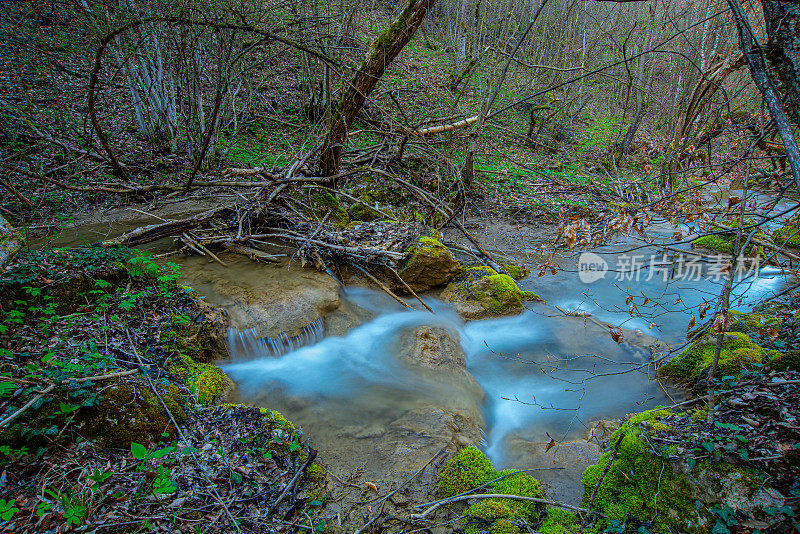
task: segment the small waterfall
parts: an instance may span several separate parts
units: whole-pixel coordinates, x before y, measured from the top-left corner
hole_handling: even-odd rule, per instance
[[[250,359],[267,356],[280,356],[307,345],[315,344],[323,339],[324,331],[324,325],[321,317],[301,328],[299,335],[289,337],[284,331],[274,337],[259,337],[257,327],[252,327],[241,330],[232,326],[228,332],[228,345],[230,353],[234,360]]]

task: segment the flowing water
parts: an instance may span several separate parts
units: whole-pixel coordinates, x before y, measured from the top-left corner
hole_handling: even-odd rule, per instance
[[[649,268],[653,250],[627,237],[597,251],[610,267],[604,279],[582,284],[574,267],[539,278],[534,275],[520,281],[520,288],[538,293],[549,303],[532,305],[521,315],[466,323],[447,305],[429,296],[423,297],[436,313],[406,309],[383,293],[356,287],[339,288],[323,274],[281,265],[259,265],[237,256],[223,255],[227,267],[199,257],[178,258],[185,281],[214,303],[228,309],[232,322],[229,340],[231,359],[222,368],[237,383],[240,400],[279,410],[304,429],[328,459],[345,463],[344,470],[360,463],[376,472],[397,467],[391,458],[413,453],[416,440],[430,446],[436,438],[449,439],[441,430],[442,415],[430,407],[456,413],[483,430],[482,445],[497,467],[529,468],[553,465],[553,452],[546,458],[544,445],[552,438],[562,443],[584,437],[591,422],[674,402],[680,395],[654,380],[651,359],[683,341],[690,315],[702,303],[718,296],[724,280],[713,280],[707,271],[713,261],[706,259],[704,276],[697,280],[681,278],[679,252],[666,259],[666,273]],[[448,332],[466,356],[467,373],[408,365],[416,340],[414,333],[421,327],[436,327]],[[748,279],[739,278],[732,297],[733,307],[744,310],[786,286],[788,279],[780,271],[766,266]],[[580,498],[579,471],[597,459],[595,455],[577,459],[572,473],[542,473],[542,478],[557,486],[559,478],[566,480],[571,489],[558,488],[550,495],[574,502]],[[609,334],[610,325],[624,328],[624,342],[616,343]],[[628,272],[632,255],[641,255],[642,272]],[[652,229],[653,234],[669,237],[672,228]],[[637,307],[633,318],[629,312],[629,295]]]

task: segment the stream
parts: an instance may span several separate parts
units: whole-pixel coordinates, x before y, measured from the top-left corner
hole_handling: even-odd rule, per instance
[[[224,254],[225,267],[203,256],[177,257],[184,281],[211,302],[228,310],[232,326],[229,336],[231,359],[221,367],[238,385],[234,400],[279,410],[304,431],[340,476],[356,469],[374,478],[395,476],[428,459],[439,447],[454,439],[462,445],[478,441],[497,468],[539,469],[534,475],[549,484],[551,498],[577,503],[583,492],[579,479],[584,468],[597,462],[601,448],[584,440],[592,423],[679,401],[682,393],[655,380],[651,358],[684,341],[689,317],[701,303],[719,296],[724,280],[714,280],[707,271],[712,261],[706,257],[704,275],[697,280],[681,278],[679,253],[665,260],[666,274],[649,269],[653,250],[630,238],[622,238],[596,252],[610,267],[604,278],[585,284],[574,267],[577,257],[564,259],[569,268],[539,278],[535,273],[519,282],[520,288],[538,293],[548,304],[532,304],[520,315],[465,323],[450,306],[429,295],[422,296],[436,313],[405,308],[384,293],[360,287],[340,287],[324,274],[294,266],[257,264],[239,256]],[[418,339],[414,334],[426,326],[452,340],[451,360],[466,359],[466,371],[451,367],[440,369],[410,364]],[[740,276],[731,298],[734,309],[749,310],[755,302],[786,287],[789,278],[773,267],[765,267],[744,282]],[[645,268],[637,273],[626,271],[631,255],[640,255]],[[622,327],[625,338],[619,344],[609,335],[610,325]],[[631,317],[626,299],[630,295],[643,317]],[[653,232],[668,237],[672,229],[656,227]],[[551,451],[545,445],[552,440],[560,444]]]

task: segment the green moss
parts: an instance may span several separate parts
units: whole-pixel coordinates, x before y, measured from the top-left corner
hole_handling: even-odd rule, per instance
[[[549,508],[544,521],[539,529],[540,534],[570,534],[578,531],[579,525],[575,515],[565,510],[557,508]]]
[[[506,476],[491,484],[490,488],[492,493],[526,496],[537,498],[543,498],[541,485],[538,480],[524,473],[514,473],[514,470],[506,470],[494,474],[493,478]],[[541,506],[535,502],[505,499],[487,499],[472,506],[467,510],[467,514],[477,517],[483,517],[473,512],[473,508],[496,500],[509,510],[510,514],[504,517],[511,519],[524,519],[528,522],[532,522],[537,516]]]
[[[730,255],[733,251],[733,241],[725,238],[720,235],[706,235],[708,236],[703,236],[692,241],[692,247],[699,248],[705,248]]]
[[[224,389],[226,384],[226,375],[218,368],[210,364],[204,364],[205,368],[194,380],[192,386],[194,391],[202,403],[209,404],[214,404]]]
[[[769,365],[773,370],[780,371],[792,370],[795,371],[800,371],[800,350],[795,350],[782,353],[775,353],[769,361]]]
[[[520,279],[527,275],[527,273],[525,269],[517,265],[513,264],[502,264],[502,266],[510,276],[516,280]]]
[[[446,497],[457,495],[482,485],[492,478],[494,470],[490,460],[476,448],[471,446],[461,450],[446,463],[439,477],[438,490]]]
[[[540,482],[529,475],[512,471],[496,472],[488,458],[475,447],[468,447],[463,449],[446,463],[440,474],[439,489],[443,496],[448,497],[458,495],[485,484],[491,480],[499,478],[486,489],[492,493],[509,494],[541,498],[543,494]],[[517,500],[492,498],[480,500],[466,509],[466,515],[474,519],[465,529],[468,534],[485,531],[487,524],[489,532],[506,533],[515,533],[519,531],[517,523],[521,521],[531,523],[537,518],[541,506],[537,503]]]
[[[479,294],[478,299],[485,303],[493,313],[501,314],[506,312],[510,309],[522,308],[522,299],[521,293],[514,280],[507,275],[498,274],[485,277],[484,280],[489,283],[487,288]]]
[[[693,509],[694,500],[687,481],[669,469],[664,468],[661,458],[652,454],[650,448],[641,437],[641,427],[643,422],[655,423],[658,418],[672,413],[667,410],[655,410],[637,415],[612,434],[609,442],[615,444],[624,435],[613,462],[614,468],[608,470],[599,487],[593,505],[594,509],[605,514],[612,520],[625,521],[629,514],[634,519],[644,521],[655,517],[680,531],[685,531],[688,525],[674,515],[670,510],[680,511]],[[583,476],[584,494],[584,505],[586,505],[610,459],[611,453],[607,451],[596,465],[586,469]],[[601,532],[606,522],[600,521]],[[659,491],[660,488],[669,488],[669,491]]]
[[[178,354],[168,365],[169,371],[185,380],[191,391],[197,396],[199,401],[205,404],[214,404],[219,398],[226,385],[227,377],[219,368],[212,364],[208,363],[197,363],[185,354]]]
[[[658,409],[639,414],[631,418],[611,435],[609,442],[615,444],[622,439],[611,466],[601,481],[592,507],[609,518],[599,521],[593,531],[602,533],[612,520],[621,523],[654,522],[651,532],[690,532],[709,533],[714,525],[713,519],[706,511],[709,505],[721,503],[728,484],[725,480],[739,480],[750,494],[758,490],[764,480],[761,476],[725,462],[702,461],[687,473],[668,457],[662,457],[642,435],[645,430],[651,434],[670,427],[661,420],[673,412],[663,409]],[[610,460],[611,452],[606,452],[597,464],[586,469],[583,478],[585,507]],[[709,499],[701,506],[694,506],[701,499]],[[552,530],[559,533],[569,531]]]
[[[423,236],[419,238],[418,244],[410,247],[405,251],[413,255],[422,254],[435,257],[450,253],[449,249],[439,241],[431,237]]]
[[[782,324],[779,318],[773,315],[754,313],[744,313],[732,310],[729,313],[731,324],[730,330],[733,331],[745,333],[749,335],[756,335],[764,328],[774,328],[780,330]]]
[[[785,226],[775,229],[772,234],[773,241],[779,246],[784,246],[797,249],[800,249],[800,214],[797,214],[790,219]]]
[[[496,270],[489,266],[483,265],[479,265],[475,266],[471,266],[466,269],[469,273],[473,273],[479,276],[479,277],[496,275],[498,274]]]
[[[330,193],[326,191],[318,191],[311,195],[316,207],[322,214],[329,214],[329,221],[333,223],[337,228],[344,228],[349,222],[349,216],[346,210],[342,208],[337,199]]]
[[[718,364],[720,372],[733,375],[740,373],[742,369],[752,369],[755,364],[759,364],[776,355],[776,351],[762,349],[748,336],[741,332],[728,332],[725,336]],[[716,343],[713,337],[706,337],[697,341],[668,363],[659,368],[658,372],[661,376],[665,376],[678,381],[690,381],[701,375],[712,364],[715,351]]]
[[[528,302],[536,302],[545,303],[544,299],[543,299],[537,294],[533,292],[527,291],[522,291],[521,294],[522,300]]]

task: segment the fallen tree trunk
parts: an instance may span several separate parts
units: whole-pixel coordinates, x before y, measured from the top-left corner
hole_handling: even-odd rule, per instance
[[[118,245],[136,245],[156,241],[165,237],[168,237],[179,231],[183,231],[197,226],[209,220],[218,214],[231,208],[228,206],[217,208],[184,219],[140,227],[115,238],[109,239],[102,242],[103,247],[108,247]]]

